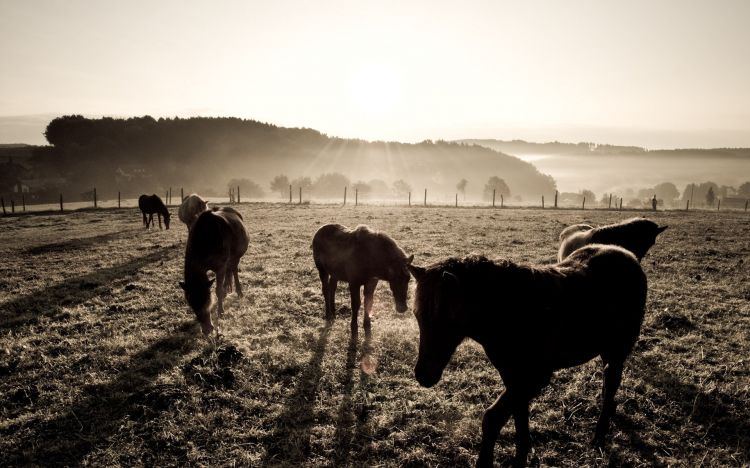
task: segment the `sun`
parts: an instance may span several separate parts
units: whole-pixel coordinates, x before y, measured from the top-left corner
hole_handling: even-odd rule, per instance
[[[379,64],[367,64],[357,69],[353,74],[351,80],[351,98],[356,107],[360,112],[377,115],[385,114],[393,110],[399,98],[399,83],[398,76],[392,68]]]

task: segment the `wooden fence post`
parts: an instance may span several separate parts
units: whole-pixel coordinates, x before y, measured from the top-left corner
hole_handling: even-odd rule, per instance
[[[409,192],[408,195],[408,205],[411,206],[411,192]]]
[[[585,206],[586,198],[584,197],[583,196],[582,209],[585,210]]]
[[[97,191],[95,187],[93,190],[94,208],[97,208]]]
[[[180,189],[181,195],[181,204],[184,200],[184,191],[182,187],[181,186],[181,191]]]
[[[544,199],[544,195],[542,195],[542,208],[543,210],[545,206]]]
[[[121,193],[122,192],[118,191],[118,208],[121,208]]]
[[[556,189],[555,193],[554,204],[554,208],[558,208],[558,192]],[[584,198],[584,205],[585,203],[585,196]]]
[[[3,215],[7,215],[4,201],[4,198],[0,197],[0,202],[2,205]]]
[[[165,200],[167,207],[169,204],[169,191],[167,190],[165,194]]]
[[[11,212],[14,213],[15,213],[15,203],[13,199],[11,197]]]
[[[241,203],[240,188],[239,184],[237,187],[237,202],[238,204]]]
[[[302,200],[302,186],[300,186],[299,189],[299,203],[301,206]]]
[[[717,211],[720,211],[721,201],[721,199],[718,199],[718,202]]]
[[[493,189],[492,205],[493,209],[495,207],[495,203],[496,189]]]
[[[686,209],[684,210],[688,211],[689,209],[690,201],[689,198],[686,202]]]
[[[504,208],[504,197],[502,193],[501,196],[501,208]]]
[[[22,194],[22,202],[23,212],[26,212],[25,199],[25,197],[23,193]]]
[[[610,192],[609,196],[609,200],[608,209],[611,209],[612,195]]]
[[[63,212],[63,197],[61,193],[60,196],[59,202],[60,206],[60,212]]]
[[[424,194],[424,206],[427,206],[426,202],[427,200],[427,190],[425,187]]]
[[[748,207],[748,201],[747,199],[745,205],[744,210],[747,211]]]
[[[619,208],[621,212],[622,209],[623,199],[621,196],[619,203]]]
[[[455,199],[455,207],[459,206],[458,205],[458,197],[456,192]]]
[[[292,186],[290,183],[289,188],[289,202],[291,205],[292,201]]]
[[[347,205],[346,204],[347,194],[347,187],[346,185],[344,189],[344,193],[343,206]]]
[[[355,207],[358,206],[358,187],[355,187]]]

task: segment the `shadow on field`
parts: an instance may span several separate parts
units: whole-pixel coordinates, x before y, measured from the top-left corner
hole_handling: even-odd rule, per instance
[[[40,316],[47,317],[57,317],[61,312],[63,306],[75,306],[102,293],[97,289],[102,286],[109,287],[117,280],[134,275],[138,270],[150,264],[168,258],[180,244],[175,244],[160,249],[142,257],[136,258],[125,263],[102,269],[83,275],[72,277],[62,282],[43,290],[36,291],[0,304],[0,331],[8,330],[19,326],[38,322]]]
[[[343,384],[343,399],[340,405],[336,422],[336,431],[334,436],[335,444],[335,455],[334,466],[350,466],[351,453],[353,449],[361,449],[360,445],[364,438],[364,430],[367,417],[367,409],[365,405],[357,409],[353,402],[354,384],[353,375],[356,364],[358,334],[351,334],[347,354],[346,368]],[[360,361],[373,353],[372,344],[372,336],[370,331],[366,331],[360,357]],[[367,386],[369,375],[360,369],[360,384],[363,389]]]
[[[704,434],[696,433],[695,437],[707,441],[712,445],[726,448],[731,451],[737,450],[747,459],[750,455],[750,408],[747,403],[727,394],[718,391],[707,393],[697,386],[693,384],[683,382],[675,373],[664,369],[655,358],[642,358],[636,365],[645,381],[664,392],[668,398],[678,405],[684,418],[673,420],[672,424],[676,427],[690,421],[703,427]],[[684,444],[689,444],[689,440],[685,440]]]
[[[47,244],[31,247],[25,250],[24,253],[32,255],[38,255],[50,253],[85,249],[96,244],[103,244],[115,239],[131,236],[135,231],[142,231],[142,229],[130,229],[121,231],[107,233],[89,237],[72,239],[60,242]]]
[[[137,417],[143,412],[142,407],[148,405],[152,412],[166,411],[172,402],[183,395],[178,391],[165,389],[160,386],[151,386],[151,382],[161,373],[174,367],[184,355],[190,352],[196,345],[196,323],[192,320],[181,324],[174,333],[160,339],[131,357],[116,378],[107,383],[85,387],[79,400],[60,415],[41,424],[30,422],[28,428],[19,429],[15,436],[22,440],[15,453],[8,454],[8,465],[38,465],[42,466],[59,465],[80,465],[87,455],[97,449],[106,449],[110,439],[131,416]]]
[[[281,464],[292,466],[299,464],[306,458],[310,451],[310,435],[309,428],[315,421],[313,410],[319,385],[322,375],[322,364],[333,323],[326,322],[312,350],[312,357],[299,378],[294,392],[286,399],[284,411],[277,420],[276,427],[272,434],[263,442],[266,448],[266,455],[261,463],[262,466],[275,466]]]

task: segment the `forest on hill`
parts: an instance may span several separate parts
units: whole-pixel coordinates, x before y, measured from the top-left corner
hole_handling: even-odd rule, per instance
[[[270,186],[274,179],[296,181],[312,190],[312,196],[323,196],[344,191],[340,183],[359,184],[373,194],[384,192],[394,196],[408,187],[420,192],[426,188],[436,197],[453,197],[458,183],[463,180],[462,193],[470,198],[481,198],[488,183],[500,179],[511,196],[518,198],[554,194],[557,185],[552,177],[539,172],[533,164],[485,147],[463,143],[427,140],[416,144],[337,138],[306,128],[286,128],[256,121],[233,118],[153,118],[149,116],[130,118],[86,118],[75,114],[52,119],[44,133],[50,146],[25,147],[32,154],[20,164],[18,158],[12,163],[0,147],[0,163],[6,164],[6,176],[0,191],[8,192],[11,183],[41,198],[50,198],[61,192],[75,197],[95,186],[111,191],[120,191],[126,196],[147,192],[163,193],[166,187],[184,187],[187,192],[224,195],[230,183],[239,180],[251,183],[252,191],[247,195],[278,197],[284,192]]]

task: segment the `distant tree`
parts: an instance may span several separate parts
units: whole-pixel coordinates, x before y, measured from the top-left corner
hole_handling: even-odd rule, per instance
[[[709,187],[707,193],[706,191],[705,199],[708,206],[713,206],[714,203],[716,199],[716,196],[713,187]]]
[[[581,192],[582,198],[583,196],[586,200],[587,204],[591,204],[592,205],[596,203],[596,196],[594,192],[590,190],[585,189]]]
[[[750,181],[749,181],[742,183],[737,190],[738,194],[739,195],[743,197],[750,197]]]
[[[411,192],[412,188],[408,183],[403,180],[399,179],[393,183],[393,191],[396,196],[400,198],[405,197]]]
[[[371,179],[367,184],[371,189],[370,194],[372,197],[383,198],[388,198],[390,195],[390,191],[388,186],[386,182],[380,179]]]
[[[342,196],[344,188],[351,185],[349,179],[345,176],[343,174],[334,172],[320,175],[312,185],[311,190],[316,196],[326,198],[337,198]]]
[[[372,187],[364,181],[358,181],[352,184],[352,188],[357,191],[359,197],[365,197],[369,195],[372,191]]]
[[[308,177],[298,177],[291,181],[291,185],[292,185],[294,189],[302,188],[304,192],[305,191],[311,188],[313,184],[312,180]]]
[[[670,205],[680,196],[680,192],[674,184],[670,182],[664,182],[656,185],[653,189],[653,194],[655,194],[657,198],[663,200],[665,204]]]
[[[456,189],[462,194],[464,201],[466,197],[466,189],[468,182],[466,179],[462,178],[458,183],[457,182]]]
[[[239,185],[240,188],[240,198],[262,198],[265,194],[263,190],[260,185],[249,179],[243,178],[241,179],[231,179],[227,185],[230,190],[236,190]]]
[[[497,198],[501,195],[505,197],[510,197],[511,193],[510,189],[503,179],[496,176],[491,176],[488,181],[484,188],[483,195],[485,200],[491,200],[493,195],[493,189]]]
[[[270,186],[271,190],[280,194],[282,198],[285,198],[288,192],[288,188],[290,184],[288,177],[285,175],[278,175],[271,181]]]

